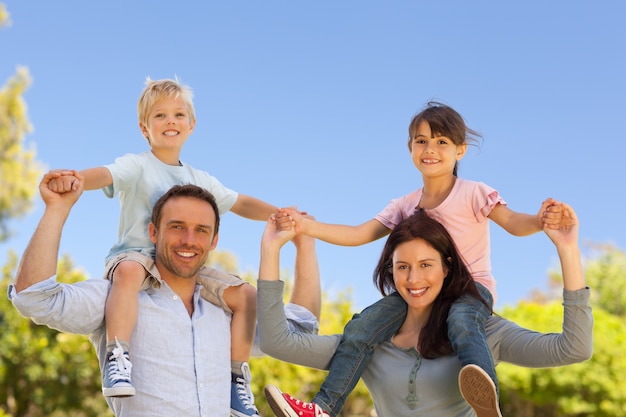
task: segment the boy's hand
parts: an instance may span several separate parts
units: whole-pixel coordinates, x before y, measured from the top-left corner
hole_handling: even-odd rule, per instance
[[[76,171],[70,170],[51,170],[46,174],[47,182],[48,187],[50,191],[61,194],[77,190],[79,185],[79,181],[76,175]]]

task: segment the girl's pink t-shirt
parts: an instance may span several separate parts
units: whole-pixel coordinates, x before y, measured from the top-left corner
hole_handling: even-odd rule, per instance
[[[491,292],[495,304],[496,300],[495,279],[491,274],[490,253],[490,239],[488,215],[497,204],[507,204],[499,195],[498,191],[483,183],[457,178],[449,195],[437,208],[425,210],[428,214],[440,221],[447,229],[469,268],[475,281],[481,283]],[[374,218],[387,228],[392,229],[401,221],[414,213],[418,207],[422,193],[421,188],[409,194],[391,201],[386,208]]]

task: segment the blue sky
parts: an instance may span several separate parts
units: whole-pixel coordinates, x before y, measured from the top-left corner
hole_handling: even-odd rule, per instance
[[[427,101],[435,99],[453,106],[484,139],[480,149],[471,149],[460,165],[459,175],[497,188],[513,210],[534,214],[547,196],[573,204],[581,220],[581,242],[626,247],[626,206],[624,156],[626,149],[626,3],[619,1],[490,2],[442,1],[321,1],[317,2],[255,1],[209,2],[118,1],[97,2],[5,0],[13,25],[0,31],[0,83],[4,83],[19,66],[28,66],[33,82],[25,97],[34,131],[25,140],[36,147],[38,158],[47,168],[85,168],[109,163],[119,155],[148,149],[137,126],[136,101],[146,78],[178,77],[194,89],[198,121],[180,159],[217,177],[228,187],[281,206],[296,205],[328,223],[358,224],[373,218],[390,200],[421,187],[421,177],[411,161],[406,145],[408,123]],[[492,264],[499,294],[498,308],[525,299],[534,288],[546,289],[547,271],[558,266],[554,249],[544,234],[521,238],[509,236],[492,223]],[[94,277],[101,275],[105,255],[116,239],[118,203],[95,191],[84,193],[64,231],[61,250]],[[360,247],[348,248],[318,244],[323,289],[330,293],[351,287],[355,307],[363,307],[380,298],[370,280],[383,240]],[[241,271],[257,271],[262,223],[245,220],[231,213],[224,216],[218,248],[236,254]],[[38,198],[34,212],[11,224],[15,237],[0,245],[0,262],[10,249],[22,252],[43,208]],[[282,266],[292,271],[292,252],[287,251]]]

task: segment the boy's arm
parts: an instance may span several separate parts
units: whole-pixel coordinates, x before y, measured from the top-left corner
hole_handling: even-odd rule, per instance
[[[98,167],[86,169],[79,172],[84,178],[84,190],[94,190],[103,188],[112,184],[113,180],[110,172],[108,168],[102,167]]]
[[[534,215],[516,212],[510,209],[505,205],[501,204],[497,204],[492,210],[488,217],[513,236],[527,236],[542,231],[544,227],[549,227],[560,224],[561,218],[561,206],[553,199],[549,198],[543,202],[537,214]]]
[[[289,214],[295,222],[297,234],[305,234],[319,239],[329,243],[344,246],[358,246],[375,241],[389,234],[390,230],[378,221],[373,219],[356,226],[323,223],[315,220],[314,218],[305,216],[293,209],[288,208],[280,210]]]
[[[239,194],[237,200],[230,210],[234,213],[242,217],[253,220],[265,221],[274,213],[278,210],[278,208],[270,204],[256,198],[243,194]]]
[[[51,191],[58,193],[63,193],[77,190],[79,181],[76,176],[76,171],[63,169],[58,169],[49,171],[49,175],[48,186]],[[96,167],[80,171],[79,173],[83,178],[84,190],[93,190],[100,189],[112,184],[112,177],[110,171],[104,167]]]

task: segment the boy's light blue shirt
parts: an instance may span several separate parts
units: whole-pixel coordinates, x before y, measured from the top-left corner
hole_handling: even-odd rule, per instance
[[[119,253],[131,250],[153,249],[153,243],[149,240],[148,227],[154,205],[159,198],[174,185],[192,184],[205,188],[213,194],[217,203],[220,215],[229,211],[235,203],[239,194],[227,188],[216,179],[205,171],[196,169],[189,165],[174,166],[163,163],[149,151],[138,154],[127,154],[116,159],[114,163],[104,166],[111,172],[113,184],[102,189],[106,197],[113,198],[119,195],[120,203],[120,218],[118,228],[118,240],[108,253],[107,260]]]

